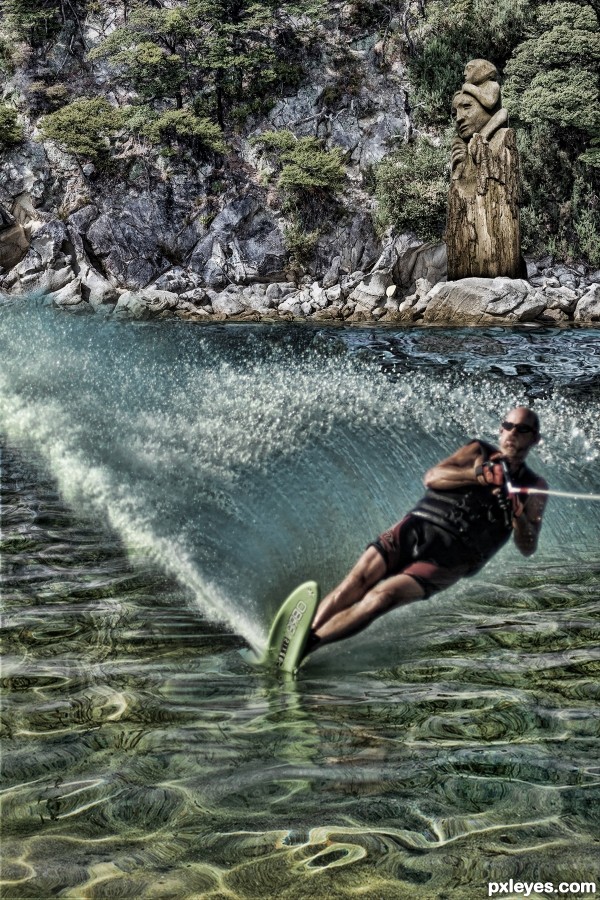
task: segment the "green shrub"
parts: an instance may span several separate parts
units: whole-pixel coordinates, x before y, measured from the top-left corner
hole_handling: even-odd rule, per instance
[[[277,184],[282,193],[291,200],[296,200],[311,194],[334,194],[341,189],[345,176],[345,170],[342,163],[343,153],[340,149],[324,150],[321,140],[309,137],[297,138],[288,129],[275,132],[266,132],[253,140],[253,144],[261,144],[280,170]]]
[[[55,141],[67,151],[77,156],[95,160],[108,154],[111,139],[124,125],[123,113],[101,98],[87,99],[83,97],[42,118],[41,127],[45,136]]]
[[[285,244],[290,256],[291,262],[296,264],[301,267],[305,265],[309,260],[315,248],[320,235],[320,229],[308,231],[298,224],[293,224],[285,229]]]
[[[440,148],[423,138],[413,143],[407,144],[389,155],[381,162],[376,171],[376,195],[379,202],[378,222],[383,228],[391,224],[398,231],[414,230],[423,239],[440,239],[445,226],[449,180],[448,174],[449,162],[449,150],[446,142]]]
[[[321,149],[320,143],[317,139],[309,138],[303,138],[298,140],[295,146],[282,154],[281,159],[284,164],[277,184],[283,191],[297,194],[305,192],[317,192],[336,193],[341,187],[346,174],[342,163],[343,153],[340,149],[328,150]]]
[[[4,104],[0,104],[0,150],[4,150],[20,143],[23,139],[23,130],[22,126],[18,124],[16,111],[12,108]]]
[[[584,209],[579,215],[578,219],[574,225],[578,241],[578,248],[583,256],[595,267],[600,267],[600,216],[597,211],[589,209]]]
[[[47,87],[45,94],[47,99],[50,104],[56,107],[59,107],[65,104],[69,94],[67,87],[61,83],[57,83]]]
[[[226,145],[223,140],[220,128],[206,117],[197,117],[190,108],[168,110],[140,130],[154,143],[160,143],[165,140],[169,142],[175,139],[189,141],[196,150],[209,151],[220,153],[226,152]]]
[[[291,150],[298,140],[292,132],[286,129],[276,131],[269,131],[261,134],[250,139],[250,143],[254,146],[261,145],[268,154],[272,155],[274,150],[278,154]]]
[[[579,156],[579,161],[594,168],[600,168],[600,136],[592,138],[586,151]]]
[[[48,85],[43,81],[32,81],[28,88],[28,95],[31,109],[34,114],[51,112],[65,105],[69,96],[69,91],[65,84],[61,83]]]

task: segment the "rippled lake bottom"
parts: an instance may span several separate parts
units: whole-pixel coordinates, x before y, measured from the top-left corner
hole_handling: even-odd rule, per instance
[[[498,584],[470,584],[457,601],[423,603],[399,637],[381,630],[381,653],[357,668],[352,647],[336,649],[336,667],[315,656],[294,683],[284,682],[249,669],[237,652],[245,643],[233,633],[209,623],[179,587],[142,558],[128,558],[116,536],[68,508],[38,461],[10,445],[2,450],[2,584],[4,608],[3,724],[3,899],[19,898],[182,898],[472,898],[488,896],[488,881],[595,881],[600,884],[598,849],[600,815],[598,597],[599,557],[585,548],[568,566],[546,559],[534,568],[526,563]]]

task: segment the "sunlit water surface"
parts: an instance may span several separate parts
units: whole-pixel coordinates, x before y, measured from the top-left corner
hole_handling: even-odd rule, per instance
[[[316,654],[291,683],[248,667],[237,650],[263,644],[271,616],[291,587],[311,576],[330,589],[370,540],[419,499],[422,471],[474,435],[493,441],[500,417],[515,402],[536,405],[546,438],[531,464],[560,490],[599,492],[600,334],[592,330],[355,330],[257,326],[130,325],[77,319],[26,306],[0,309],[0,391],[3,637],[3,899],[15,898],[214,898],[474,898],[487,896],[487,881],[595,881],[599,884],[600,772],[598,760],[600,504],[564,499],[550,502],[538,555],[528,561],[506,548],[480,575],[439,596],[386,616],[363,634]]]

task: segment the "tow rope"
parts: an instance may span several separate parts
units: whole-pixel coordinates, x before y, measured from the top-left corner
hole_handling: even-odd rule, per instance
[[[512,485],[509,475],[508,466],[503,459],[502,464],[504,471],[506,485],[508,494],[520,494],[554,496],[585,500],[600,501],[600,494],[571,492],[546,489],[540,489],[528,487],[516,487]]]
[[[563,497],[596,501],[600,501],[600,494],[570,492],[547,489],[540,489],[524,487],[514,487],[509,483],[507,483],[508,494],[517,494],[521,493]]]

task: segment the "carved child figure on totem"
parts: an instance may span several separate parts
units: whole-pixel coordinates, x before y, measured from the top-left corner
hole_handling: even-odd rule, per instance
[[[520,186],[519,167],[514,131],[506,126],[508,118],[507,111],[502,107],[497,68],[486,60],[475,59],[469,62],[464,71],[465,83],[453,97],[452,110],[458,135],[453,142],[451,154],[451,171],[446,238],[448,250],[448,281],[469,277],[521,276],[523,265],[520,252],[519,201]]]

